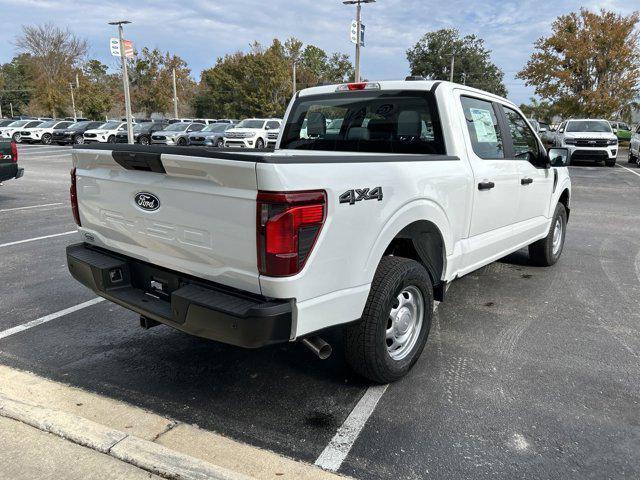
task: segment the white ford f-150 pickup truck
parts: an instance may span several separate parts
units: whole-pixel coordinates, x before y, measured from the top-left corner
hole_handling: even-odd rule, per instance
[[[447,82],[406,80],[315,87],[298,92],[289,104],[275,152],[243,152],[225,149],[128,145],[74,145],[71,196],[72,209],[83,243],[67,247],[68,266],[73,277],[102,296],[140,314],[143,327],[162,323],[195,335],[248,348],[300,340],[324,358],[331,348],[319,335],[331,327],[343,328],[346,359],[356,371],[375,382],[391,382],[403,376],[417,360],[428,338],[434,300],[443,301],[449,282],[528,245],[532,263],[548,266],[556,263],[563,249],[571,196],[567,149],[555,148],[547,152],[521,112],[508,100],[476,89]]]

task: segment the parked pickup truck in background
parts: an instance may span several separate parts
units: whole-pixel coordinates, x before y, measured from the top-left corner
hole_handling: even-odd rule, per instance
[[[257,152],[203,148],[118,145],[74,146],[71,194],[72,208],[83,242],[67,248],[68,268],[75,278],[98,294],[140,314],[143,327],[162,323],[201,337],[250,348],[276,343],[300,340],[322,358],[332,349],[320,336],[328,328],[343,329],[346,359],[355,370],[374,382],[390,382],[403,377],[419,357],[430,330],[434,300],[443,301],[449,282],[528,245],[532,263],[552,266],[562,254],[571,198],[567,148],[546,150],[517,106],[501,97],[455,83],[406,80],[322,86],[300,91],[289,105],[275,152]]]
[[[0,139],[0,183],[10,179],[16,179],[22,177],[25,169],[18,167],[18,152],[16,144],[14,141],[4,140]]]

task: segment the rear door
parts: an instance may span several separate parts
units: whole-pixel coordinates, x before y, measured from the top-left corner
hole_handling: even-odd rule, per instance
[[[259,294],[256,245],[256,189],[255,156],[234,154],[216,158],[145,151],[130,145],[114,146],[112,150],[86,148],[73,150],[76,168],[79,208],[84,239],[90,243],[154,264]]]
[[[519,175],[519,162],[506,156],[505,139],[507,133],[499,120],[500,116],[499,105],[489,99],[463,94],[460,97],[461,118],[465,123],[467,150],[475,180],[474,195],[469,233],[469,245],[468,264],[471,266],[497,255],[512,246],[511,230],[516,218],[520,192]]]

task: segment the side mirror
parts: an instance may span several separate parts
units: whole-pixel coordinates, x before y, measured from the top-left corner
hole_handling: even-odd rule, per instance
[[[569,162],[569,152],[567,148],[550,148],[548,152],[549,163],[553,167],[564,167],[568,166]]]
[[[267,127],[266,125],[264,129],[266,130],[270,130],[270,128],[267,124]]]

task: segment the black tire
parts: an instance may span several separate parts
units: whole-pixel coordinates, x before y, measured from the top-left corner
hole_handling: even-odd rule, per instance
[[[74,136],[73,141],[74,144],[84,144],[84,136],[82,134]]]
[[[614,167],[616,164],[616,159],[612,159],[614,160],[607,160],[605,161],[605,165],[608,167]]]
[[[108,143],[112,144],[116,143],[116,139],[114,135],[112,135],[108,137],[107,142]]]
[[[42,135],[41,142],[44,145],[50,145],[52,142],[52,138],[51,134],[46,133]]]
[[[629,149],[627,162],[630,164],[637,164],[638,162],[638,158],[634,155],[632,153],[630,147]]]
[[[138,143],[142,145],[149,145],[150,143],[150,138],[144,135],[142,136],[140,136],[138,140]]]
[[[181,137],[179,139],[178,137],[177,145],[180,146],[186,146],[187,144],[187,142],[185,138]]]
[[[408,372],[418,359],[426,343],[430,329],[433,309],[433,288],[429,274],[421,264],[413,260],[400,257],[387,256],[382,258],[373,280],[362,318],[356,323],[347,326],[344,330],[344,340],[346,360],[354,371],[373,382],[386,383],[398,380]],[[402,359],[393,359],[388,349],[386,331],[389,327],[391,310],[404,290],[411,287],[419,289],[423,299],[422,312],[422,323],[414,344]]]
[[[21,143],[21,136],[19,132],[17,132],[12,135],[12,140],[16,143]]]
[[[566,238],[567,215],[565,207],[562,203],[557,203],[549,231],[546,237],[537,241],[529,246],[529,257],[533,264],[540,266],[550,266],[555,264],[561,256]],[[557,221],[561,222],[561,230],[559,247],[554,253],[554,237]]]
[[[260,149],[264,148],[264,142],[260,137],[256,142],[255,147],[256,149]]]
[[[218,148],[223,148],[224,146],[224,140],[219,138],[215,145]]]

